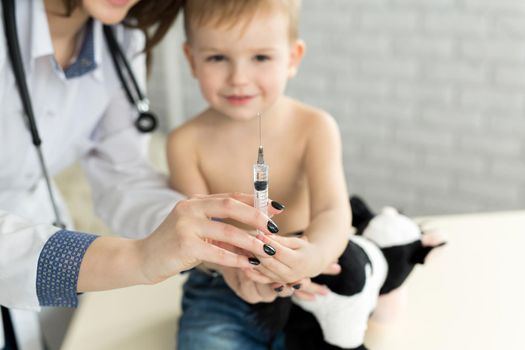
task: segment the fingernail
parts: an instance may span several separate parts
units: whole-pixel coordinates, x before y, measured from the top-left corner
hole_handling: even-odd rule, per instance
[[[297,290],[301,288],[301,284],[299,283],[300,284],[296,284],[292,286],[293,288]]]
[[[284,286],[280,286],[275,288],[274,287],[274,291],[277,291],[275,292],[280,293],[282,290],[283,292]]]
[[[282,210],[285,209],[285,206],[280,203],[276,201],[272,200],[271,202],[271,206],[276,209],[278,210]]]
[[[267,224],[267,227],[270,232],[275,234],[279,232],[279,229],[277,225],[271,220],[269,220]]]
[[[269,255],[272,256],[276,254],[276,250],[271,246],[267,244],[264,244],[263,247],[264,252]]]
[[[256,266],[260,264],[259,258],[258,260],[256,257],[249,257],[248,259],[249,263]]]

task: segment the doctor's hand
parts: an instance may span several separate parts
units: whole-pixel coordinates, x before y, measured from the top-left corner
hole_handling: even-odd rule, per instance
[[[249,234],[245,231],[229,224],[211,219],[231,219],[269,234],[269,229],[275,224],[267,217],[253,207],[253,195],[236,193],[234,194],[200,195],[179,202],[160,226],[149,236],[141,241],[140,248],[143,262],[142,271],[147,281],[151,283],[159,282],[182,271],[190,269],[203,262],[208,262],[224,266],[240,268],[252,267],[247,256],[236,252],[240,250],[248,252],[252,255],[260,255],[265,253],[264,243]],[[269,214],[274,215],[281,211],[269,206]]]
[[[306,283],[297,291],[294,294],[295,297],[304,300],[314,300],[318,295],[323,296],[328,294],[330,290],[326,286],[318,284],[313,282],[309,279],[307,279]],[[333,263],[322,273],[325,275],[338,275],[341,271],[341,267],[338,263]]]
[[[251,304],[263,302],[267,303],[273,301],[278,297],[290,296],[293,292],[291,289],[287,291],[283,291],[279,293],[275,290],[271,283],[260,283],[250,279],[240,268],[224,267],[220,267],[216,269],[221,272],[226,284],[235,292],[238,297]]]
[[[298,287],[302,280],[317,276],[330,266],[323,266],[323,260],[319,255],[319,251],[316,245],[310,242],[305,236],[301,237],[287,237],[275,235],[258,234],[256,238],[260,240],[267,245],[272,246],[275,250],[274,254],[259,255],[260,265],[252,267],[254,272],[251,277],[257,275],[264,276],[271,280],[284,286],[289,285]]]

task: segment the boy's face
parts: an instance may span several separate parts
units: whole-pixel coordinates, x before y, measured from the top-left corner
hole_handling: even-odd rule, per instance
[[[255,16],[252,21],[245,25],[243,21],[231,28],[214,28],[207,26],[196,28],[191,28],[191,41],[185,45],[184,49],[191,66],[193,75],[198,80],[203,95],[213,109],[235,120],[248,120],[269,109],[283,93],[288,79],[294,75],[304,52],[304,44],[298,40],[290,44],[288,22],[286,16],[273,14],[266,16]]]

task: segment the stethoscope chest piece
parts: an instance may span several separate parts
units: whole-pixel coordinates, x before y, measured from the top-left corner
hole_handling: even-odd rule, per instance
[[[153,113],[149,112],[140,112],[138,117],[135,121],[135,125],[136,127],[140,132],[147,133],[151,132],[156,129],[158,122],[157,124],[157,119],[155,115]]]

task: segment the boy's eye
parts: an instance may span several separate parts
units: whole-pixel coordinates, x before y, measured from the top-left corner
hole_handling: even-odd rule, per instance
[[[223,55],[213,55],[206,58],[207,63],[208,62],[220,62],[225,60],[227,58]]]
[[[270,60],[270,56],[266,55],[257,55],[254,57],[255,61],[260,62],[264,62]]]

